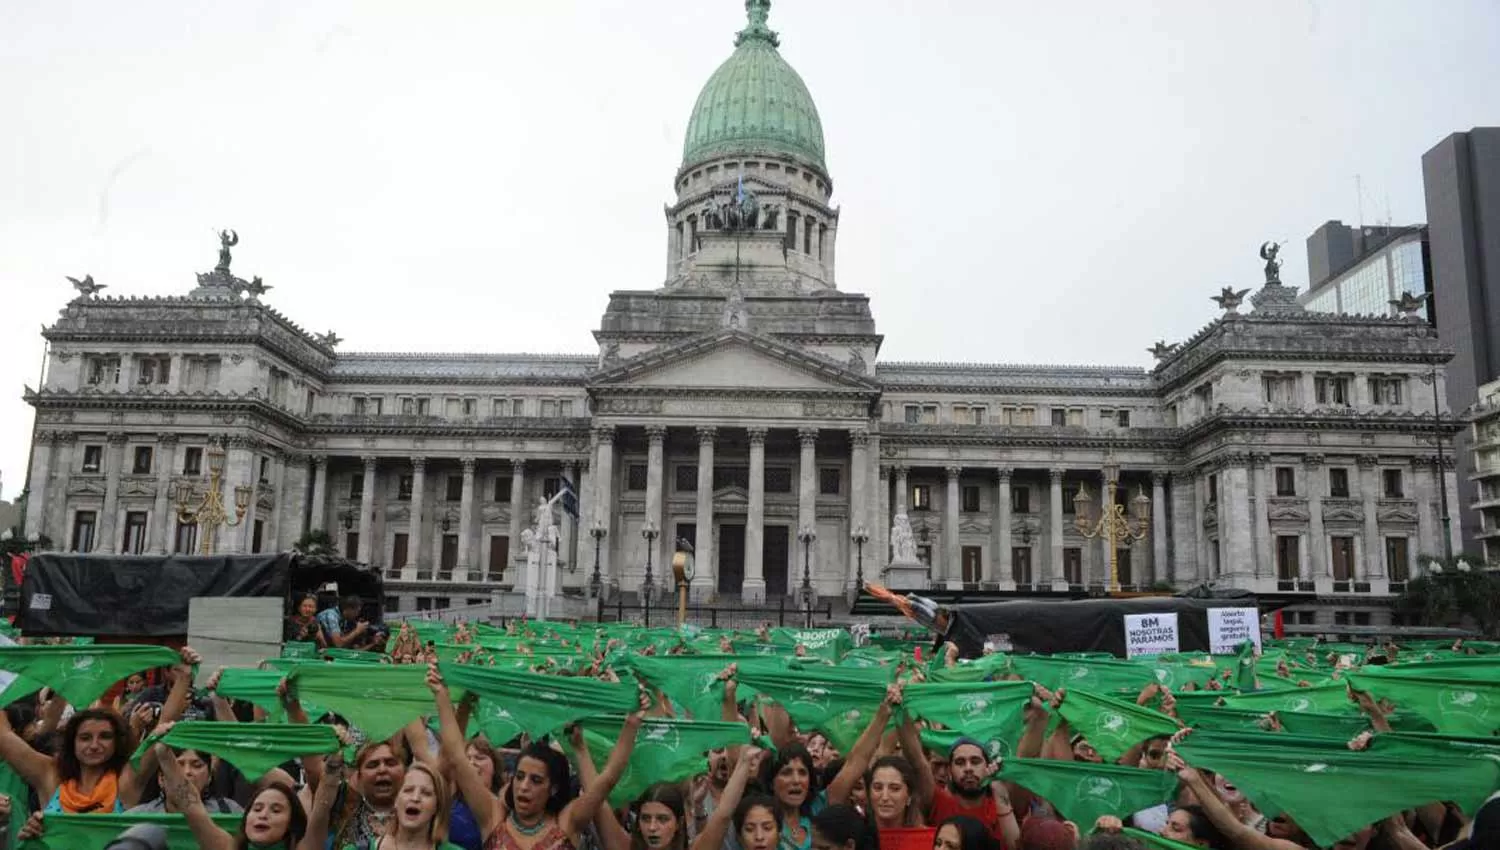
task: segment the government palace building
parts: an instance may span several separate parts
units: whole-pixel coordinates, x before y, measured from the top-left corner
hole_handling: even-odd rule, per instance
[[[1414,309],[1376,318],[1306,312],[1279,278],[1276,246],[1247,241],[1244,289],[1204,287],[1205,326],[1186,341],[1154,345],[1155,368],[885,361],[870,298],[838,286],[839,221],[817,108],[767,24],[769,0],[747,0],[748,22],[694,104],[664,223],[665,274],[609,295],[591,350],[572,355],[342,352],[336,335],[309,333],[262,301],[267,286],[230,271],[236,234],[222,233],[218,267],[198,274],[195,289],[152,297],[104,297],[88,278],[50,327],[44,381],[25,395],[37,414],[24,523],[61,551],[161,554],[202,549],[199,524],[183,521],[177,506],[187,489],[217,483],[232,520],[238,498],[245,516],[210,542],[218,553],[287,551],[309,531],[324,530],[343,554],[383,570],[389,611],[473,606],[523,582],[538,504],[568,485],[577,493],[578,517],[555,504],[558,594],[587,601],[597,586],[606,599],[636,598],[651,563],[656,589],[669,586],[672,555],[683,540],[696,550],[692,596],[703,603],[776,605],[801,598],[804,573],[820,601],[843,605],[858,578],[978,599],[1218,586],[1292,597],[1289,624],[1387,625],[1393,596],[1443,547],[1439,492],[1460,509],[1446,443],[1459,426],[1446,411],[1440,366],[1452,356]],[[921,567],[894,569],[893,527]],[[1096,534],[1117,507],[1128,535]]]

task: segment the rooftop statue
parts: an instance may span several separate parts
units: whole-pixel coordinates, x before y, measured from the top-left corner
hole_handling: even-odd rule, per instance
[[[99,291],[107,287],[108,285],[96,284],[91,275],[86,275],[84,279],[80,280],[69,276],[67,278],[79,293],[79,300],[86,299],[90,299],[96,296]]]
[[[1226,286],[1222,288],[1220,295],[1211,297],[1227,314],[1236,314],[1238,307],[1242,304],[1245,297],[1251,290],[1247,288],[1236,291],[1231,287]]]
[[[1265,280],[1267,284],[1280,284],[1279,271],[1282,263],[1277,257],[1280,247],[1279,243],[1267,241],[1260,248],[1259,256],[1267,262],[1264,268]]]
[[[228,273],[232,258],[230,249],[238,244],[238,237],[236,232],[232,230],[223,230],[218,233],[221,244],[218,264],[214,271]]]

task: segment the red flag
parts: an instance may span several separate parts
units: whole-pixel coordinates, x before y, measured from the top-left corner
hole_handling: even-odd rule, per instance
[[[1283,639],[1285,635],[1283,613],[1280,609],[1273,613],[1273,634],[1276,639]]]

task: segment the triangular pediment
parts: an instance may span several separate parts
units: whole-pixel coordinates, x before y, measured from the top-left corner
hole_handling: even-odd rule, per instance
[[[878,387],[868,379],[830,360],[813,355],[778,340],[735,328],[723,328],[627,360],[592,376],[588,384],[597,388],[622,387],[654,387],[678,389],[732,389],[778,391],[801,391],[874,392]]]

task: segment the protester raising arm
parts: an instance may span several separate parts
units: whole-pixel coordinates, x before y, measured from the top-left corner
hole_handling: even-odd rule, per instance
[[[826,788],[828,805],[844,804],[855,786],[863,776],[877,752],[894,707],[901,703],[901,684],[892,684],[887,689],[885,696],[868,725],[850,749],[840,770]]]
[[[1187,766],[1178,770],[1178,777],[1194,794],[1205,815],[1233,846],[1233,850],[1306,850],[1296,843],[1268,836],[1243,823],[1219,796],[1212,786],[1197,769]]]
[[[722,847],[732,824],[733,815],[741,800],[749,780],[751,767],[760,751],[756,746],[742,747],[729,778],[721,794],[719,802],[691,845],[690,850],[717,850]]]
[[[647,695],[641,691],[641,709],[628,715],[623,724],[616,743],[596,781],[585,787],[577,798],[567,804],[558,816],[558,823],[566,835],[575,836],[587,826],[597,808],[606,803],[608,796],[627,768],[644,715],[645,710],[649,704]]]

